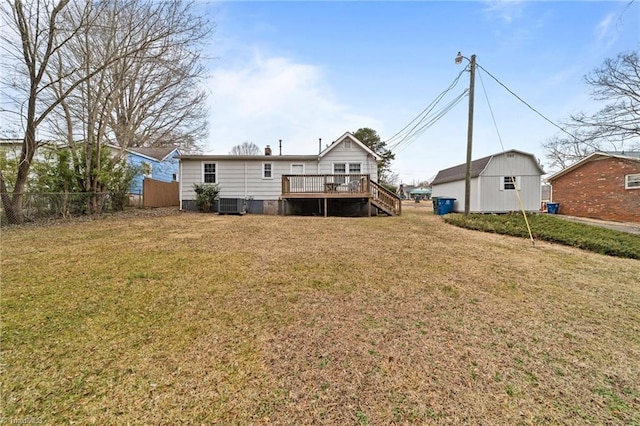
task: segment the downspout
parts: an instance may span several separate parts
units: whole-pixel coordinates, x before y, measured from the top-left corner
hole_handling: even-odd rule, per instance
[[[179,160],[179,169],[178,173],[179,185],[179,209],[183,211],[183,207],[182,186],[182,160]]]
[[[316,174],[320,175],[320,163],[321,159],[320,155],[322,151],[322,138],[319,138],[319,148],[318,157]]]

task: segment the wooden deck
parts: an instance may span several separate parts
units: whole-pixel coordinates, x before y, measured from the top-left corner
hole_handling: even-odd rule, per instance
[[[282,175],[282,199],[324,199],[324,212],[327,216],[327,199],[367,199],[369,207],[373,205],[387,214],[392,216],[401,214],[401,203],[399,197],[371,180],[369,174],[325,174],[307,175]]]
[[[370,179],[369,175],[354,174],[329,174],[325,175],[282,175],[282,198],[363,198],[370,197]]]

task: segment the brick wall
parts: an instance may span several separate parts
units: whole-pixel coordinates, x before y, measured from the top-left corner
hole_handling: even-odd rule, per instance
[[[625,190],[625,175],[640,173],[640,161],[636,161],[616,158],[605,158],[588,162],[579,167],[556,179],[552,183],[552,197],[554,202],[560,203],[560,214],[610,220],[640,222],[640,189]]]

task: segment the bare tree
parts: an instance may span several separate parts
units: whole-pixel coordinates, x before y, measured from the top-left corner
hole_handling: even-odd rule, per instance
[[[124,148],[136,146],[174,145],[189,150],[193,150],[193,142],[205,136],[207,128],[206,94],[201,88],[201,83],[205,76],[202,55],[203,44],[210,31],[210,24],[191,12],[191,4],[184,4],[180,1],[151,3],[136,0],[132,2],[127,14],[129,21],[121,31],[127,34],[134,28],[144,28],[146,33],[140,43],[151,34],[163,34],[161,43],[117,63],[113,70],[113,80],[118,82],[115,105],[111,112],[109,125],[118,146]]]
[[[204,128],[200,119],[204,118],[203,95],[197,88],[197,80],[204,75],[199,60],[199,52],[190,48],[208,31],[206,24],[189,13],[191,6],[180,1],[152,2],[134,0],[85,2],[71,2],[67,0],[35,0],[25,5],[21,0],[6,0],[1,7],[3,19],[13,33],[2,33],[3,56],[10,59],[11,73],[3,73],[3,95],[12,100],[15,106],[13,112],[21,118],[24,134],[17,177],[11,195],[0,170],[0,190],[7,217],[13,223],[23,222],[22,203],[30,166],[37,148],[36,131],[58,106],[63,111],[59,118],[67,138],[72,144],[75,136],[81,133],[86,145],[86,171],[96,170],[93,160],[101,158],[99,152],[103,140],[115,140],[124,147],[144,145],[150,140],[165,141],[178,135],[191,143]],[[95,185],[87,184],[86,190],[96,190]],[[145,99],[139,95],[154,93]],[[175,81],[187,81],[182,86]],[[192,119],[191,126],[183,124]],[[184,96],[186,89],[192,96]],[[171,75],[173,79],[162,78]]]
[[[201,58],[201,49],[209,31],[209,25],[191,13],[191,5],[179,1],[151,2],[140,0],[117,0],[108,3],[96,18],[92,31],[80,34],[60,52],[58,75],[66,75],[68,67],[78,67],[86,73],[103,63],[111,64],[89,78],[64,100],[54,121],[62,138],[66,135],[70,146],[75,147],[74,139],[79,137],[83,141],[85,166],[84,189],[94,193],[90,207],[91,212],[100,212],[101,206],[97,193],[105,190],[104,177],[95,171],[116,166],[128,147],[177,145],[185,151],[194,151],[197,147],[197,141],[205,135],[207,126],[205,104],[206,94],[199,86],[206,73]],[[111,157],[109,165],[100,164],[103,158],[100,154],[106,143],[119,148],[119,153]],[[56,90],[56,97],[65,90],[62,84]],[[118,56],[123,51],[131,51],[132,55]]]
[[[566,135],[562,137],[557,135],[545,141],[542,145],[546,153],[546,157],[550,162],[551,169],[563,169],[596,151],[605,149],[603,142],[597,139],[592,139],[589,134],[580,131],[580,129],[575,129],[573,136]],[[615,145],[607,148],[616,149]]]
[[[241,144],[236,145],[230,150],[230,155],[261,155],[261,149],[253,142],[246,141]]]
[[[42,93],[50,83],[46,78],[46,71],[53,56],[66,43],[85,25],[86,21],[82,19],[78,27],[67,29],[66,34],[62,35],[58,24],[63,10],[68,6],[69,0],[37,0],[26,5],[20,0],[3,2],[1,12],[4,19],[16,33],[2,35],[2,48],[5,58],[12,58],[20,67],[21,81],[4,80],[3,95],[17,101],[20,109],[13,112],[22,118],[24,133],[18,165],[16,180],[10,195],[5,180],[0,169],[0,191],[3,205],[9,221],[13,223],[23,223],[22,202],[31,164],[36,150],[36,131],[39,126],[56,105],[41,105],[39,101]],[[8,73],[17,79],[19,75]],[[24,95],[21,100],[15,97]]]
[[[590,86],[592,98],[607,104],[593,115],[582,112],[571,116],[565,127],[572,136],[556,136],[543,143],[547,158],[551,161],[552,167],[564,168],[598,150],[620,151],[625,150],[640,149],[640,57],[637,51],[620,53],[616,58],[606,59],[601,67],[596,69],[585,77],[585,82]]]
[[[606,59],[603,65],[585,77],[585,81],[591,88],[591,95],[595,100],[607,102],[604,108],[592,115],[582,113],[571,117],[577,125],[587,128],[594,138],[609,140],[618,143],[625,140],[640,138],[640,56],[637,50],[620,54],[615,58]]]

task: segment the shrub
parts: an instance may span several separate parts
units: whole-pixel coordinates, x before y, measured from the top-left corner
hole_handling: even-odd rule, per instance
[[[558,243],[592,251],[597,253],[626,258],[640,259],[640,236],[586,224],[572,222],[562,218],[551,215],[533,214],[527,214],[528,219],[534,238]],[[525,222],[521,213],[514,213],[510,214],[471,214],[467,216],[460,214],[448,214],[443,218],[447,223],[464,228],[520,237],[529,237]]]
[[[194,184],[193,186],[196,193],[196,199],[195,201],[196,205],[201,212],[210,212],[215,202],[218,198],[218,195],[220,191],[218,184],[206,184]]]

